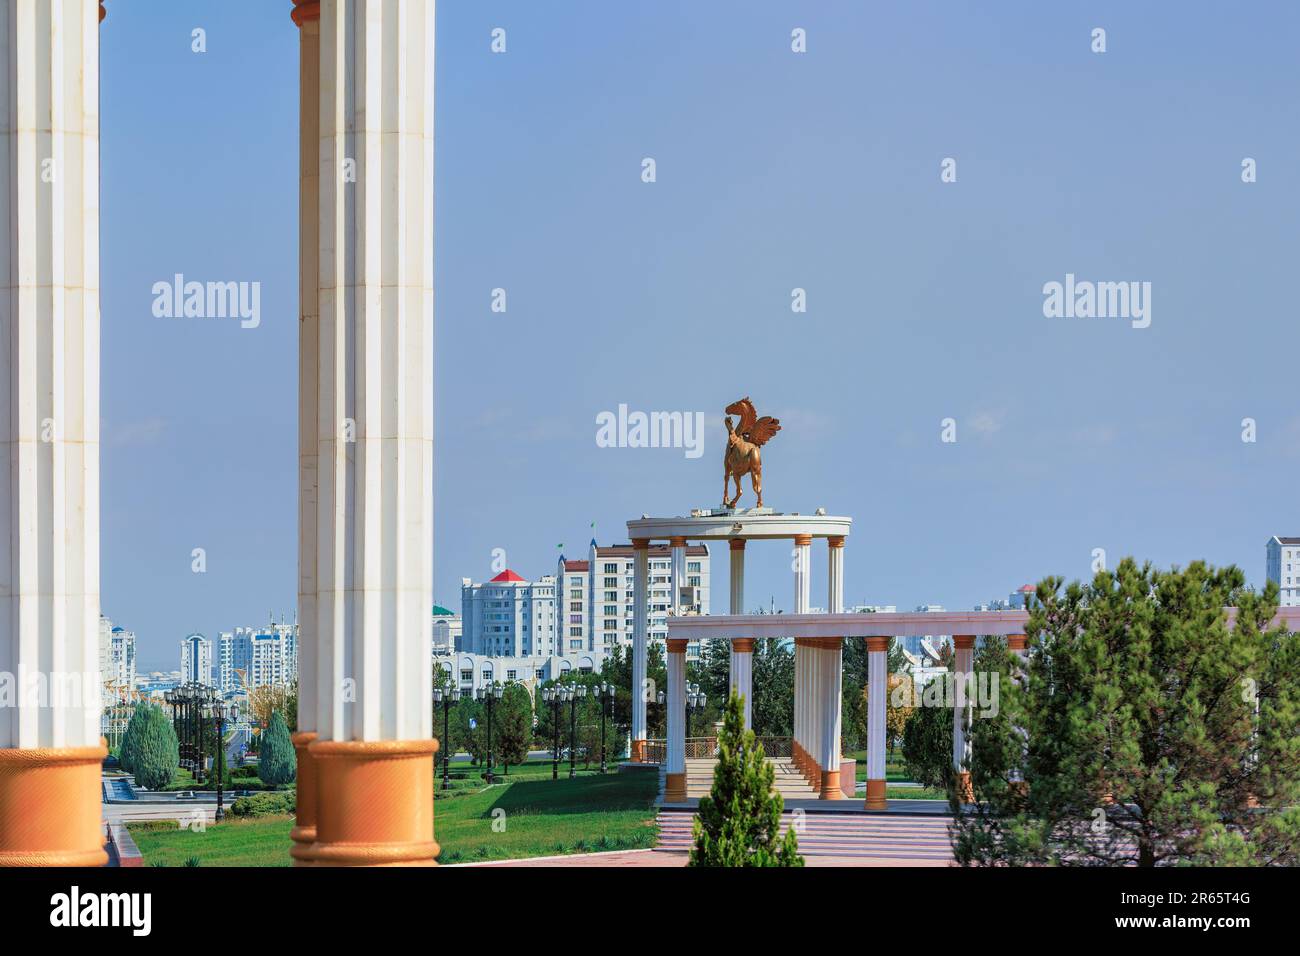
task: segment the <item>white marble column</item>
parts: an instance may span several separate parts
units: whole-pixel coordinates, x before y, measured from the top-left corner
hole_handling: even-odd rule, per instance
[[[731,641],[730,664],[730,686],[732,691],[740,695],[743,701],[744,727],[752,730],[752,665],[754,645],[754,638],[736,638]]]
[[[842,703],[842,649],[840,639],[824,639],[820,652],[822,660],[821,673],[821,738],[819,744],[821,770],[821,799],[839,799],[843,797],[840,780]]]
[[[815,720],[810,719],[815,707],[814,682],[816,656],[813,647],[796,645],[796,662],[795,737],[800,749],[800,760],[802,768],[811,781],[816,758],[814,731]],[[794,614],[807,613],[810,603],[810,571],[811,535],[798,535],[794,537],[793,559],[794,583]]]
[[[671,569],[671,589],[669,605],[671,615],[678,615],[682,614],[681,591],[687,582],[686,567],[686,558],[687,542],[684,537],[672,537],[670,541]]]
[[[309,746],[319,774],[318,845],[353,842],[365,829],[350,807],[359,796],[348,790],[370,773],[383,777],[383,755],[401,754],[413,775],[428,767],[430,775],[407,800],[422,817],[406,835],[390,834],[396,854],[433,854],[431,802],[426,811],[422,794],[429,791],[433,754],[429,615],[432,604],[434,3],[394,3],[389,0],[320,0],[319,327],[317,402],[316,619],[318,666],[316,741]],[[348,862],[350,850],[341,844],[316,854],[318,862]],[[347,763],[367,765],[349,778]],[[397,784],[390,773],[382,787]]]
[[[685,801],[687,795],[685,767],[685,660],[687,640],[671,639],[667,641],[666,669],[668,685],[666,695],[666,753],[665,802],[673,803]]]
[[[1024,634],[1006,636],[1008,649],[1015,658],[1013,678],[1016,685],[1023,688],[1027,679],[1028,655],[1027,640]],[[1022,750],[1027,747],[1027,733],[1023,727],[1016,725],[1015,730],[1022,740]],[[1023,779],[1020,769],[1016,768],[1010,773],[1011,780],[1016,783],[1021,783]]]
[[[312,0],[295,0],[294,21],[299,27],[300,104],[299,111],[299,275],[298,534],[298,607],[299,639],[297,644],[298,694],[297,728],[293,738],[297,759],[295,828],[290,832],[294,845],[290,851],[297,865],[308,865],[307,850],[315,840],[316,801],[316,778],[308,745],[317,738],[318,700],[317,562],[318,558],[317,519],[318,499],[319,387],[320,140],[320,40],[319,3]]]
[[[0,672],[12,675],[11,699],[0,707],[0,865],[99,865],[106,861],[99,830],[100,694],[98,646],[99,566],[100,313],[99,305],[99,6],[82,0],[3,0],[0,6],[0,254],[5,277],[0,319]]]
[[[888,681],[888,652],[891,638],[874,636],[867,638],[868,662],[868,739],[866,794],[865,808],[871,810],[886,810],[885,788],[886,784],[886,724]]]
[[[730,665],[730,688],[744,698],[744,725],[746,729],[752,729],[752,654],[754,647],[754,639],[736,639],[731,642]],[[744,576],[745,538],[732,538],[730,542],[730,614],[735,615],[744,615]]]
[[[794,613],[799,614],[808,613],[811,604],[810,600],[811,588],[811,535],[797,535],[794,540],[794,576],[795,590]]]
[[[965,769],[970,753],[968,734],[970,723],[970,712],[968,706],[968,689],[972,671],[974,636],[954,636],[955,662],[954,683],[953,740],[952,760],[959,793],[964,800],[970,800],[971,794],[969,771]]]
[[[645,743],[647,736],[646,704],[649,691],[646,685],[647,675],[647,662],[649,574],[648,539],[634,539],[634,572],[632,666],[632,761],[639,762],[645,761]]]
[[[828,537],[828,612],[834,614],[843,612],[844,536]]]

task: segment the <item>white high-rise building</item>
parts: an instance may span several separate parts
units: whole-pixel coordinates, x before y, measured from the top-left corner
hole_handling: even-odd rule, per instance
[[[181,660],[181,673],[183,682],[197,682],[206,686],[213,686],[212,674],[213,668],[213,652],[212,643],[199,633],[193,633],[180,642]]]
[[[239,692],[262,686],[287,686],[296,680],[298,625],[272,622],[262,628],[237,627],[233,632],[221,632],[218,643],[218,688],[226,694]]]
[[[595,650],[608,654],[617,646],[630,646],[633,632],[634,550],[631,544],[600,547],[594,539],[590,542],[587,560],[567,560],[561,555],[557,568],[558,604],[561,608],[557,628],[562,647],[556,652],[565,657]],[[648,550],[649,578],[649,640],[663,643],[667,638],[667,621],[673,593],[671,549],[668,545],[652,545]],[[707,545],[697,544],[686,547],[685,579],[677,584],[681,588],[683,614],[709,614],[710,554]],[[688,645],[688,656],[698,656],[697,641]]]
[[[114,625],[110,619],[101,614],[99,621],[99,669],[105,700],[119,699],[136,689],[136,634]]]
[[[1267,544],[1267,579],[1278,584],[1280,593],[1279,604],[1285,607],[1300,606],[1300,537],[1282,537],[1274,535]]]
[[[493,657],[549,656],[556,653],[556,578],[547,575],[534,583],[507,568],[487,582],[475,583],[468,578],[462,579],[461,649],[467,653]]]

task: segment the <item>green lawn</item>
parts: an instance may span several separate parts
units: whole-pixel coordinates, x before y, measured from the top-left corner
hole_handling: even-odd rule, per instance
[[[435,806],[436,838],[443,849],[439,862],[450,863],[653,846],[656,833],[652,805],[658,786],[657,774],[649,771],[586,773],[567,780],[567,766],[561,769],[561,780],[551,781],[549,760],[510,768],[509,781],[486,788],[477,778],[480,768],[472,768],[473,779],[453,780],[453,788],[444,795],[440,790]],[[198,857],[203,866],[288,866],[290,817],[267,817],[241,820],[229,817],[219,825],[209,825],[202,834],[180,829],[174,822],[129,824],[129,829],[148,865],[183,866],[190,856]],[[453,760],[452,773],[461,769]]]

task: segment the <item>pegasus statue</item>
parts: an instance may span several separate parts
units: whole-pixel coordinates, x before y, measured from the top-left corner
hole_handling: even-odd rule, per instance
[[[746,474],[750,474],[753,490],[757,497],[757,507],[763,507],[762,490],[762,474],[760,448],[781,429],[780,420],[770,417],[759,418],[750,398],[746,397],[727,406],[725,410],[727,414],[726,423],[728,438],[724,459],[724,490],[723,501],[726,508],[734,508],[741,496],[741,478]],[[728,501],[728,484],[733,478],[735,483],[735,496]],[[732,414],[739,416],[738,424],[733,428]]]

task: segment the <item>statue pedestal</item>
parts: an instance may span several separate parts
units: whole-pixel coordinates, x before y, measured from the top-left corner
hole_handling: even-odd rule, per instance
[[[691,509],[690,517],[723,517],[773,515],[777,513],[771,507],[753,508],[738,507],[734,508],[728,508],[724,506],[716,506],[712,508]]]

